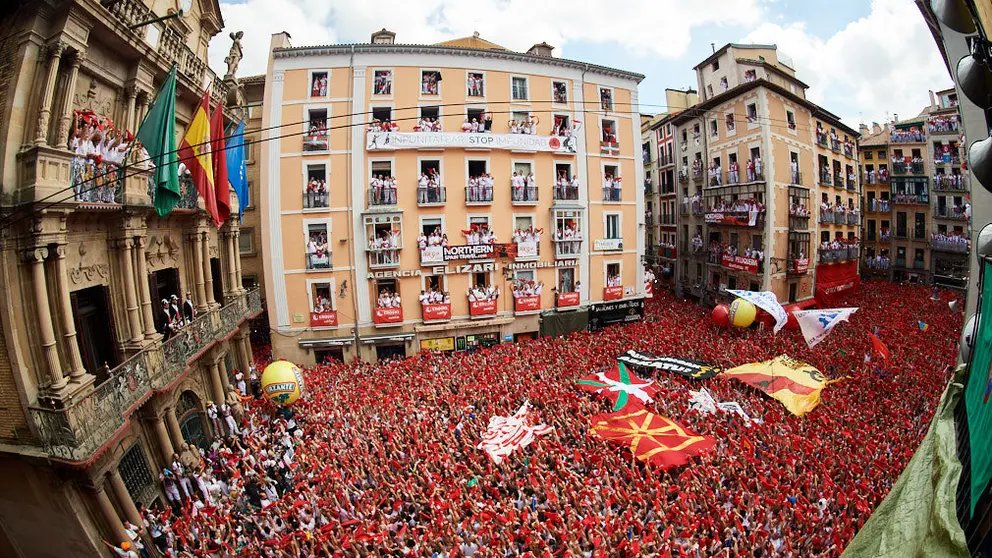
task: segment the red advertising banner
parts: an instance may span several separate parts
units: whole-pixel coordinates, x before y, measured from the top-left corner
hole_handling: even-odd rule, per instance
[[[384,324],[401,323],[403,320],[403,315],[402,308],[396,307],[378,307],[374,309],[373,322],[376,324]]]
[[[536,295],[532,296],[523,296],[514,298],[516,312],[520,312],[535,311],[540,309],[540,296]]]
[[[649,281],[645,283],[645,297],[648,298],[653,298],[653,282]]]
[[[755,226],[757,223],[758,212],[712,212],[706,213],[704,218],[706,223],[716,225],[739,226],[746,227],[751,226]]]
[[[579,292],[559,292],[557,298],[557,307],[566,307],[577,306],[580,301],[580,296]]]
[[[495,315],[497,312],[497,304],[495,299],[490,300],[476,301],[469,301],[470,316],[474,316]]]
[[[310,312],[310,323],[311,327],[333,327],[338,325],[338,321],[336,311],[324,311],[320,312]]]
[[[804,259],[794,260],[793,263],[793,272],[797,274],[806,274],[809,269],[809,258],[802,258]]]
[[[623,286],[614,286],[612,287],[605,287],[604,290],[603,300],[617,300],[623,298]]]
[[[756,274],[758,273],[758,260],[754,258],[750,258],[742,256],[728,256],[724,255],[722,259],[722,265],[730,269],[738,270]]]
[[[451,320],[451,304],[434,303],[436,304],[423,304],[422,307],[424,321],[434,321]]]

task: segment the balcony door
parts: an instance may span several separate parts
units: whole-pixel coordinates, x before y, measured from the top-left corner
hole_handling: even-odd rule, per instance
[[[115,368],[119,362],[119,357],[113,318],[110,308],[108,287],[96,286],[73,292],[70,296],[79,346],[83,364],[87,371],[96,375],[98,385],[108,378],[106,371]]]

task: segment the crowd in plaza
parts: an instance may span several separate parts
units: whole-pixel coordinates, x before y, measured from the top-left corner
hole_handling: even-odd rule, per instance
[[[213,429],[223,434],[201,452],[189,447],[163,482],[169,501],[142,510],[146,525],[134,527],[170,556],[322,556],[523,557],[838,556],[894,482],[924,434],[955,356],[962,317],[949,309],[947,292],[933,300],[929,288],[869,282],[846,302],[860,310],[812,350],[797,331],[715,329],[706,310],[665,293],[656,293],[643,322],[451,355],[425,353],[390,364],[324,364],[306,368],[306,394],[290,409],[277,410],[260,399],[256,371],[236,384],[246,391],[242,409],[218,410]],[[786,354],[811,363],[829,378],[845,378],[825,390],[821,405],[805,417],[796,417],[761,392],[728,379],[692,380],[662,371],[653,377],[660,391],[649,408],[695,431],[717,439],[714,449],[682,466],[664,470],[637,462],[627,451],[590,434],[589,418],[610,410],[610,403],[577,389],[575,379],[613,365],[617,356],[628,349],[698,360],[724,368]],[[498,464],[477,446],[491,416],[510,416],[525,401],[530,401],[533,424],[545,423],[555,429]],[[689,390],[703,386],[718,400],[738,402],[752,421],[733,413],[704,414],[690,409]],[[868,334],[874,330],[892,352],[887,362],[874,354]],[[259,371],[271,357],[257,350]]]

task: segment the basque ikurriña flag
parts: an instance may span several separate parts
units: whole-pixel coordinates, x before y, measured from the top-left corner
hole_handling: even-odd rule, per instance
[[[624,363],[618,362],[612,369],[605,373],[601,372],[581,378],[575,382],[586,391],[602,395],[610,399],[614,403],[613,410],[618,411],[626,406],[632,396],[644,403],[653,402],[653,397],[657,392],[657,388],[653,385],[653,381],[643,380],[630,373]]]

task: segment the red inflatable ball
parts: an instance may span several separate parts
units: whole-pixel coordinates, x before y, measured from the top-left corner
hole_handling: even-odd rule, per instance
[[[711,317],[714,325],[723,328],[729,327],[730,323],[729,308],[727,304],[719,304],[713,309]]]

